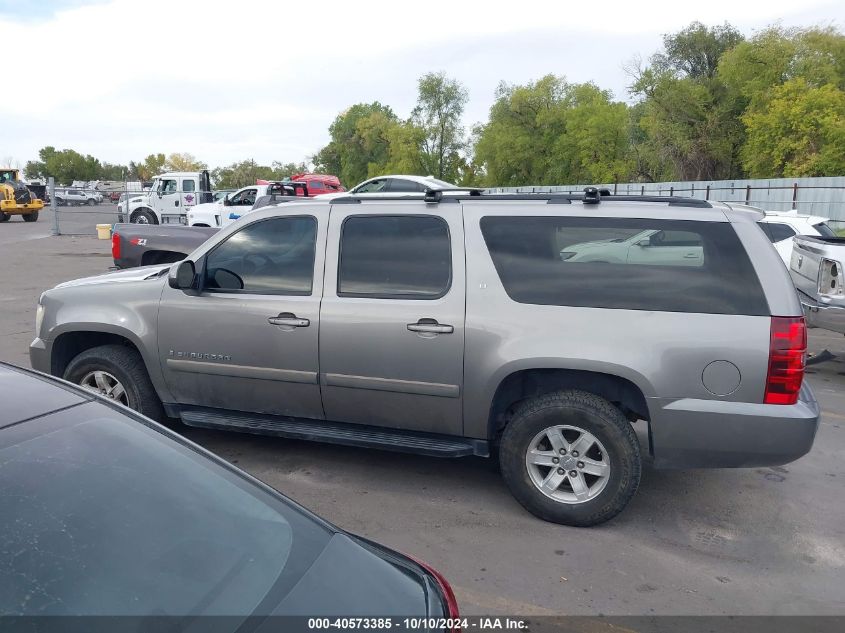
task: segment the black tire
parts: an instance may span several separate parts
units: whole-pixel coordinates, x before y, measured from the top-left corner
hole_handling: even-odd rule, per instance
[[[641,476],[641,459],[639,443],[634,430],[621,411],[604,398],[584,391],[569,390],[552,393],[532,399],[519,406],[503,433],[499,449],[499,457],[503,477],[515,498],[529,511],[542,519],[561,524],[580,527],[592,526],[609,520],[623,510],[636,492]],[[593,498],[580,502],[567,503],[547,496],[532,481],[526,461],[528,447],[542,431],[557,425],[573,425],[595,437],[605,449],[606,455],[602,458],[609,462],[610,470],[606,484]]]
[[[26,214],[23,214],[22,217],[25,222],[35,222],[37,221],[39,216],[39,212],[37,211],[35,212],[30,213]]]
[[[154,213],[148,210],[141,209],[136,211],[131,214],[130,219],[130,223],[143,224],[158,224],[158,221]],[[146,221],[141,220],[143,217]]]
[[[9,221],[10,217],[12,217],[8,214],[3,212],[0,212],[0,223],[6,222]]]
[[[67,203],[66,202],[63,198],[57,197],[56,198],[56,202],[57,206],[66,206]]]
[[[93,371],[101,370],[112,374],[125,388],[129,407],[154,420],[161,421],[165,419],[163,408],[140,355],[134,348],[117,344],[109,344],[85,350],[72,359],[65,370],[63,378],[75,384],[80,384],[86,375]]]
[[[95,206],[97,203],[95,199],[91,198],[90,197],[87,201],[87,204],[90,206]]]

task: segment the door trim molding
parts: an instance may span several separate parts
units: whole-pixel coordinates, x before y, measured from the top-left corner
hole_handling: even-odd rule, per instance
[[[307,384],[318,384],[318,372],[302,371],[218,363],[172,359],[167,359],[166,363],[168,368],[175,371],[224,376]]]
[[[327,373],[324,380],[327,386],[363,389],[442,397],[456,398],[460,396],[460,389],[458,385],[413,381],[341,374]]]

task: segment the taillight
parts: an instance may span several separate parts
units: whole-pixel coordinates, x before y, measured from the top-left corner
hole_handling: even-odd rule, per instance
[[[121,253],[121,248],[120,235],[117,233],[113,233],[112,238],[112,256],[114,260],[120,259]]]
[[[769,364],[764,399],[765,404],[795,404],[798,399],[805,369],[807,345],[807,332],[804,317],[772,317],[771,324]]]
[[[438,585],[445,600],[448,613],[447,617],[451,619],[456,619],[460,617],[457,601],[453,591],[449,583],[441,573],[426,563],[414,557],[408,556],[422,567],[434,578]],[[460,627],[455,627],[451,631],[460,631]]]

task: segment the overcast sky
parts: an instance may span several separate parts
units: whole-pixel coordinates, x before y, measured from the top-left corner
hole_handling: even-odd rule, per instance
[[[248,0],[0,0],[0,31],[5,59],[19,62],[16,69],[3,73],[4,87],[0,110],[4,124],[0,161],[13,160],[22,165],[46,145],[74,149],[112,163],[126,163],[154,152],[190,152],[213,167],[252,157],[261,163],[304,161],[328,141],[328,126],[338,113],[353,103],[377,101],[390,105],[399,116],[406,117],[415,103],[417,77],[428,71],[443,71],[464,83],[470,96],[465,118],[466,125],[485,120],[498,82],[525,83],[552,72],[574,82],[592,81],[627,101],[625,63],[636,55],[646,58],[660,47],[662,34],[679,30],[695,19],[711,25],[728,21],[747,35],[779,20],[785,26],[833,25],[843,29],[845,14],[841,0],[702,1],[576,2],[507,1],[465,2],[333,1],[313,3]]]

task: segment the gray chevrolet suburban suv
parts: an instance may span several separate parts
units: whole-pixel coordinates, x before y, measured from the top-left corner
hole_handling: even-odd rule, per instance
[[[253,212],[218,233],[179,264],[122,271],[64,283],[41,295],[31,356],[33,367],[104,394],[153,418],[178,417],[188,425],[444,456],[497,455],[505,481],[520,503],[540,518],[581,527],[606,521],[622,510],[637,490],[643,456],[632,422],[647,421],[647,450],[657,468],[748,467],[789,463],[811,450],[820,410],[803,378],[807,338],[801,305],[779,256],[757,224],[758,213],[693,199],[604,196],[592,188],[582,195],[428,192],[424,199],[347,197],[296,202]]]

